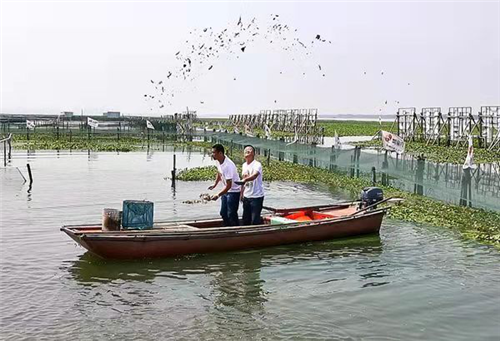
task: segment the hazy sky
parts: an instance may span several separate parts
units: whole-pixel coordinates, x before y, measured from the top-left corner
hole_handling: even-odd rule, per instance
[[[296,108],[318,108],[320,114],[353,113],[393,114],[398,107],[424,107],[441,106],[445,112],[449,106],[472,106],[475,112],[482,105],[500,105],[500,2],[399,2],[253,3],[84,2],[1,2],[1,95],[0,112],[5,113],[56,113],[70,111],[97,114],[110,110],[154,116],[185,110],[186,106],[206,115],[257,112],[261,109]],[[289,26],[294,36],[310,45],[317,33],[332,43],[316,43],[307,57],[300,51],[286,51],[264,40],[249,44],[244,52],[220,55],[209,72],[205,66],[198,68],[195,80],[167,79],[167,72],[180,68],[175,55],[178,51],[187,51],[193,39],[189,32],[210,27],[216,32],[235,27],[241,15],[244,26],[254,18],[263,30],[271,21],[271,14],[278,14],[280,22]],[[143,95],[155,93],[150,79],[164,80],[164,86],[176,94],[164,108],[146,101]]]

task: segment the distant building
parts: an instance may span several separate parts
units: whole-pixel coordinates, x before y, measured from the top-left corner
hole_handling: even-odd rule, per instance
[[[64,111],[60,113],[63,114],[65,118],[72,118],[74,113],[72,112],[67,111]]]
[[[107,118],[119,118],[121,117],[121,113],[116,111],[110,111],[103,113],[103,116]]]

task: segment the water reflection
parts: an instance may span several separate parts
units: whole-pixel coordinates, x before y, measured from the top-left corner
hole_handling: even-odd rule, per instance
[[[214,286],[222,291],[222,298],[228,292],[227,288],[241,288],[242,293],[257,297],[263,282],[259,276],[261,269],[270,266],[295,264],[313,259],[318,260],[333,260],[350,256],[367,256],[367,263],[361,267],[367,269],[368,273],[360,275],[362,279],[371,278],[369,274],[375,272],[379,274],[383,273],[385,265],[376,259],[383,251],[382,243],[378,234],[358,237],[321,242],[287,245],[269,248],[235,252],[185,256],[176,258],[130,261],[105,260],[87,252],[81,255],[77,260],[70,262],[69,271],[72,277],[78,284],[87,285],[117,281],[129,281],[152,282],[158,277],[168,277],[180,279],[185,279],[194,275],[209,275],[213,277],[212,282]]]

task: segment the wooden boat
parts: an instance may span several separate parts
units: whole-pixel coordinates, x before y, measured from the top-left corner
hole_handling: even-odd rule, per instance
[[[387,207],[376,209],[370,206],[359,211],[357,202],[343,204],[315,206],[281,209],[266,208],[273,213],[263,216],[263,224],[250,226],[222,227],[222,219],[212,219],[174,222],[155,222],[153,228],[148,230],[136,230],[102,231],[101,224],[71,226],[64,226],[60,229],[86,249],[100,257],[114,259],[132,259],[168,257],[191,254],[218,252],[275,246],[280,245],[324,240],[368,234],[378,233]]]

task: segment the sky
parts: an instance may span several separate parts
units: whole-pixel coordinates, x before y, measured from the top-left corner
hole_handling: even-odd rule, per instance
[[[394,114],[398,107],[441,107],[444,113],[452,106],[471,106],[476,113],[482,105],[500,105],[500,2],[364,1],[360,2],[146,2],[1,1],[0,16],[1,40],[0,113],[58,113],[64,111],[94,115],[107,111],[117,111],[132,115],[159,116],[189,109],[197,111],[200,116],[221,116],[256,113],[264,109],[318,108],[320,115],[351,114]],[[203,42],[207,44],[221,31],[234,32],[241,17],[241,28],[253,22],[261,32],[245,44],[245,52],[238,44],[201,64],[195,64],[186,80],[180,74],[186,59],[178,60],[178,56],[189,57],[192,45],[197,49]],[[265,34],[266,28],[278,22],[287,26],[287,40],[278,44],[274,36]],[[160,80],[170,97],[164,99],[156,88]],[[308,47],[286,45],[297,39]],[[215,35],[209,38],[201,32],[208,27]],[[167,77],[170,71],[179,78]]]

